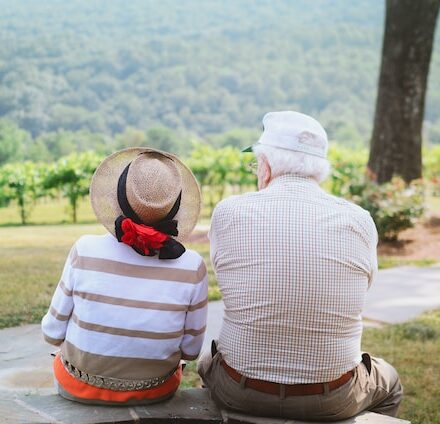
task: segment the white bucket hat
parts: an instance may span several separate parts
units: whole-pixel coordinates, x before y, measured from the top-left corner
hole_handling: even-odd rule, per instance
[[[281,111],[279,112],[269,112],[263,118],[263,133],[256,144],[266,145],[282,149],[300,152],[319,157],[326,158],[328,147],[328,140],[326,132],[319,122],[307,115],[298,112],[290,111]],[[247,152],[252,151],[253,145],[243,150],[243,152]]]

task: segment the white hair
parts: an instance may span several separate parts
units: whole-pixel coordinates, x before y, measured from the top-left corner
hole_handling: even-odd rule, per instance
[[[273,178],[285,174],[296,174],[305,177],[310,177],[315,179],[319,183],[326,179],[330,171],[330,165],[327,159],[322,158],[300,152],[292,151],[261,144],[257,144],[253,146],[253,150],[257,158],[261,155],[264,155],[268,160]]]

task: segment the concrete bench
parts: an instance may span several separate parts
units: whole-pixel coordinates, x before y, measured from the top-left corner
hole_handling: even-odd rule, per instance
[[[192,423],[196,424],[213,423],[226,423],[233,424],[237,423],[274,424],[305,423],[301,421],[248,416],[227,411],[220,411],[210,399],[207,389],[189,389],[185,390],[179,390],[173,398],[166,402],[150,406],[118,407],[84,405],[66,400],[57,395],[51,394],[44,395],[38,394],[32,394],[28,395],[9,392],[2,392],[0,398],[0,423],[11,424],[41,424],[45,423],[58,424],[95,424],[118,423]],[[353,418],[338,422],[346,424],[402,424],[410,422],[368,412]]]

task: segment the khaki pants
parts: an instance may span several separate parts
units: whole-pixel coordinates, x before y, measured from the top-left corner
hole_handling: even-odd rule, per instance
[[[232,379],[226,372],[221,363],[221,353],[217,352],[213,358],[210,352],[205,352],[200,359],[198,365],[198,371],[205,384],[210,390],[211,396],[219,407],[253,415],[289,418],[293,419],[319,421],[335,421],[352,417],[365,410],[396,417],[398,407],[402,399],[403,392],[397,372],[391,365],[381,359],[371,357],[367,354],[363,354],[363,361],[355,369],[354,377],[346,384],[334,390],[322,394],[301,396],[289,396],[284,398],[280,395],[267,394],[245,387],[245,378],[239,383]]]

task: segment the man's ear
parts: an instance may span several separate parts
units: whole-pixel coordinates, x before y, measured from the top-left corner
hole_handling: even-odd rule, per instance
[[[259,175],[260,189],[263,188],[267,187],[272,178],[271,169],[269,162],[264,154],[260,154],[260,162],[259,166],[260,170]]]

